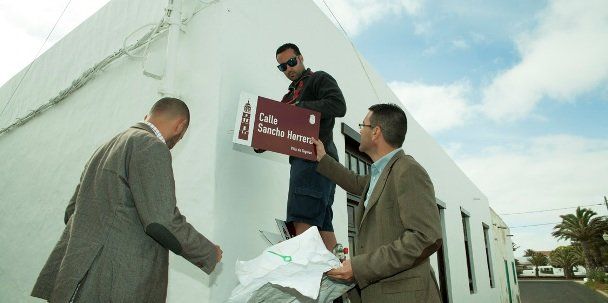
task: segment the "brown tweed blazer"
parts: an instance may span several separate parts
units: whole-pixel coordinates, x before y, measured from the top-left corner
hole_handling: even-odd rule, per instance
[[[87,163],[75,192],[67,207],[64,220],[66,224],[64,231],[41,271],[31,294],[53,302],[68,302],[74,295],[77,302],[165,302],[167,292],[168,268],[168,249],[184,257],[207,273],[211,272],[216,264],[216,252],[213,243],[195,230],[180,213],[176,205],[175,190],[171,155],[167,146],[158,139],[147,125],[139,123],[116,136],[97,150]]]
[[[365,197],[368,190],[372,190],[367,209],[361,202],[356,223],[358,227],[357,244],[351,261],[355,279],[361,291],[361,298],[363,302],[403,303],[412,302],[420,303],[441,302],[437,284],[428,257],[440,247],[442,242],[439,215],[432,183],[426,171],[410,156],[400,150],[386,165],[373,189],[369,189],[370,177],[354,174],[332,158],[325,155],[318,164],[317,171],[331,179],[347,191]]]

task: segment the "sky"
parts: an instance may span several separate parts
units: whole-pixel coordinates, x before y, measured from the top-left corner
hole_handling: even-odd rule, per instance
[[[559,242],[550,235],[554,224],[560,222],[559,214],[574,213],[574,207],[588,205],[600,215],[608,215],[606,206],[601,205],[608,191],[608,2],[604,0],[504,1],[463,0],[459,1],[424,0],[325,0],[356,47],[381,75],[413,116],[438,142],[472,181],[486,194],[492,207],[510,227],[513,241],[520,247],[514,254],[521,257],[524,249],[551,250],[568,242]],[[6,42],[0,50],[0,86],[29,64],[36,55],[50,47],[105,4],[108,0],[72,0],[46,43],[42,45],[69,0],[0,0],[0,37]],[[568,209],[522,214],[510,214],[557,208]],[[324,12],[329,13],[323,0],[314,0]]]

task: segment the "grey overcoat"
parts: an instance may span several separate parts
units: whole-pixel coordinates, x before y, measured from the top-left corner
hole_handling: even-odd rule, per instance
[[[368,190],[372,190],[367,209],[361,202],[355,224],[358,226],[357,242],[351,262],[355,279],[361,290],[361,298],[363,302],[402,303],[430,303],[441,302],[437,284],[428,257],[441,246],[442,239],[438,209],[436,204],[433,185],[426,171],[410,156],[399,150],[387,164],[378,179],[375,188],[369,189],[370,175],[362,176],[353,173],[329,156],[324,156],[318,164],[317,171],[329,178],[347,191],[365,197]]]
[[[172,168],[172,159],[168,146],[158,139],[146,124],[138,123],[97,149],[86,165],[74,194],[66,208],[64,220],[66,226],[60,238],[39,275],[31,295],[54,302],[67,302],[74,297],[76,302],[165,302],[168,278],[168,249],[180,255],[207,273],[212,272],[216,264],[216,252],[214,244],[194,229],[176,207],[175,187]]]

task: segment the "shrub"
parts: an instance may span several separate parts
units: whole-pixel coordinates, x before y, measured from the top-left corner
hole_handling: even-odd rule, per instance
[[[601,283],[606,283],[608,282],[608,278],[606,275],[606,273],[601,270],[596,269],[592,269],[587,272],[587,277],[589,280]]]

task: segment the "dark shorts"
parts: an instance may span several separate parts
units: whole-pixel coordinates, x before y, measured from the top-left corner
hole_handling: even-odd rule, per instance
[[[318,227],[320,231],[333,231],[332,219],[333,217],[332,207],[334,198],[336,184],[327,178],[316,172],[317,162],[309,161],[293,157],[290,160],[291,165],[289,187],[287,209],[287,222],[302,222]]]

